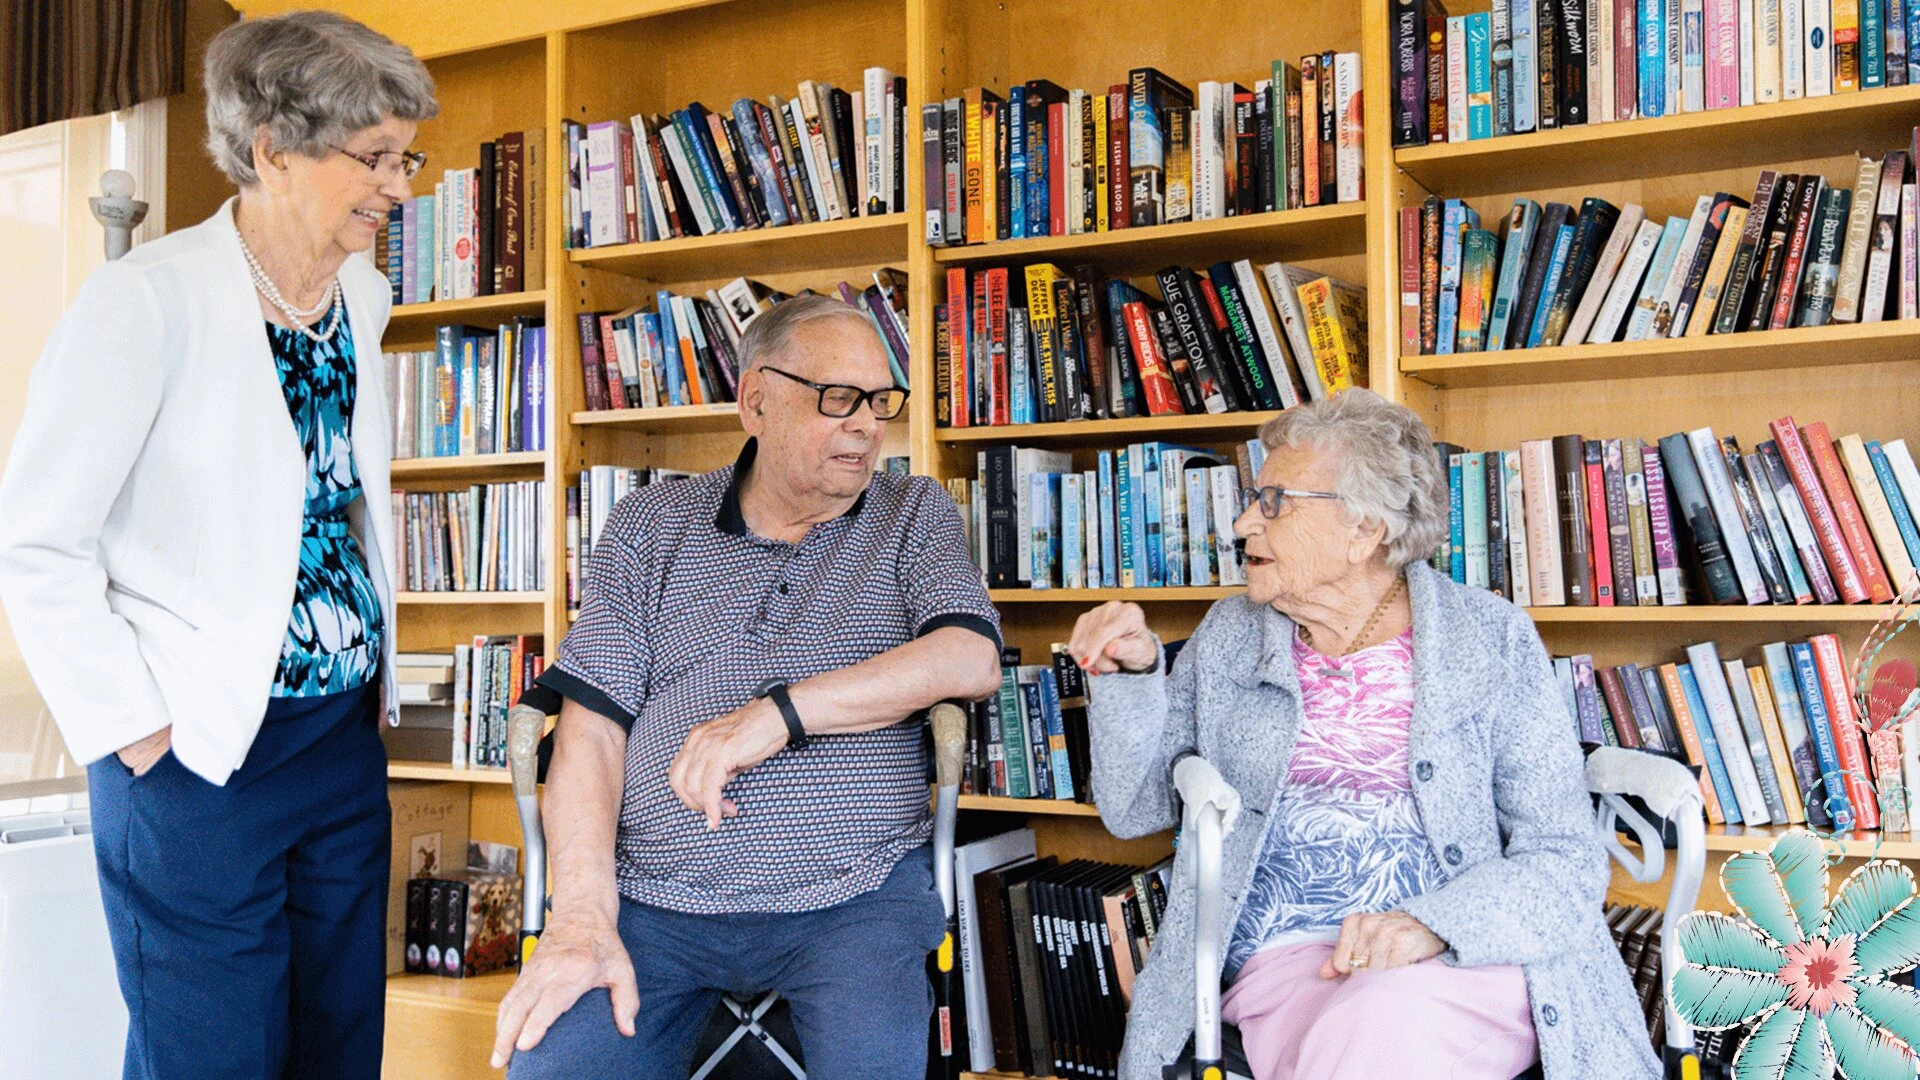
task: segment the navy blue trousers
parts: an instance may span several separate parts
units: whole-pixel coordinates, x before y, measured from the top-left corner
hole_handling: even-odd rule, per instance
[[[274,699],[248,756],[224,787],[210,784],[167,755],[137,778],[112,754],[89,766],[95,850],[118,978],[130,1014],[124,1072],[126,1080],[283,1080],[378,1080],[384,1022],[385,928],[391,825],[375,685],[320,697]]]
[[[930,848],[921,848],[904,856],[880,888],[834,907],[800,914],[692,915],[621,901],[618,929],[634,964],[640,1006],[634,1038],[626,1038],[614,1027],[610,995],[605,989],[591,990],[553,1024],[537,1048],[512,1056],[509,1080],[672,1080],[689,1076],[697,1043],[723,990],[749,995],[773,988],[789,1001],[808,1080],[916,1080],[924,1075],[933,992],[926,974],[926,955],[943,939],[944,909],[932,882]]]

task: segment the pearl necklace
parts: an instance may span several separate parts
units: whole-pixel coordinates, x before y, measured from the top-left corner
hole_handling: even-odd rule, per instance
[[[340,302],[340,285],[336,275],[317,305],[304,311],[296,308],[284,298],[277,286],[265,272],[244,239],[236,232],[237,236],[254,285],[259,292],[292,322],[293,328],[316,343],[322,343],[332,338],[341,323],[343,306]],[[332,315],[324,330],[316,332],[306,327],[306,320],[332,308]]]

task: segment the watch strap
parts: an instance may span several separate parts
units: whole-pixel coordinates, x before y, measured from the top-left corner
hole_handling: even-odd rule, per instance
[[[786,725],[788,733],[788,748],[803,748],[808,742],[808,736],[800,717],[792,701],[787,684],[776,683],[767,689],[765,696],[772,701],[780,713]]]

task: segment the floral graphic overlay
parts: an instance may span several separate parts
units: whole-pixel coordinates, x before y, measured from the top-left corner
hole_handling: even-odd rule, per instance
[[[1709,1030],[1754,1025],[1732,1066],[1733,1080],[1825,1080],[1837,1074],[1845,1080],[1912,1080],[1920,1064],[1920,994],[1889,979],[1920,964],[1920,910],[1913,873],[1900,863],[1878,860],[1865,863],[1847,877],[1828,904],[1830,877],[1823,841],[1799,828],[1782,836],[1768,852],[1741,852],[1725,860],[1719,877],[1739,916],[1699,911],[1685,915],[1678,927],[1684,963],[1669,974],[1668,991],[1674,1010],[1693,1027]]]

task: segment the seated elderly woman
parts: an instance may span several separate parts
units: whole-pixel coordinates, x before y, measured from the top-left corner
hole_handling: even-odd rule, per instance
[[[1539,1061],[1548,1080],[1651,1077],[1658,1072],[1637,999],[1601,915],[1608,870],[1594,833],[1579,748],[1542,645],[1527,615],[1490,592],[1456,585],[1426,562],[1448,534],[1448,498],[1428,430],[1415,413],[1361,389],[1280,414],[1259,433],[1268,455],[1234,529],[1244,543],[1248,591],[1215,604],[1169,670],[1139,606],[1112,602],[1080,617],[1070,647],[1091,678],[1092,784],[1105,824],[1119,837],[1139,836],[1176,825],[1175,769],[1202,771],[1238,820],[1224,842],[1225,1020],[1237,1024],[1259,1080],[1436,1077],[1508,1080]],[[1193,858],[1179,852],[1171,905],[1135,991],[1120,1080],[1158,1080],[1194,1026]]]

